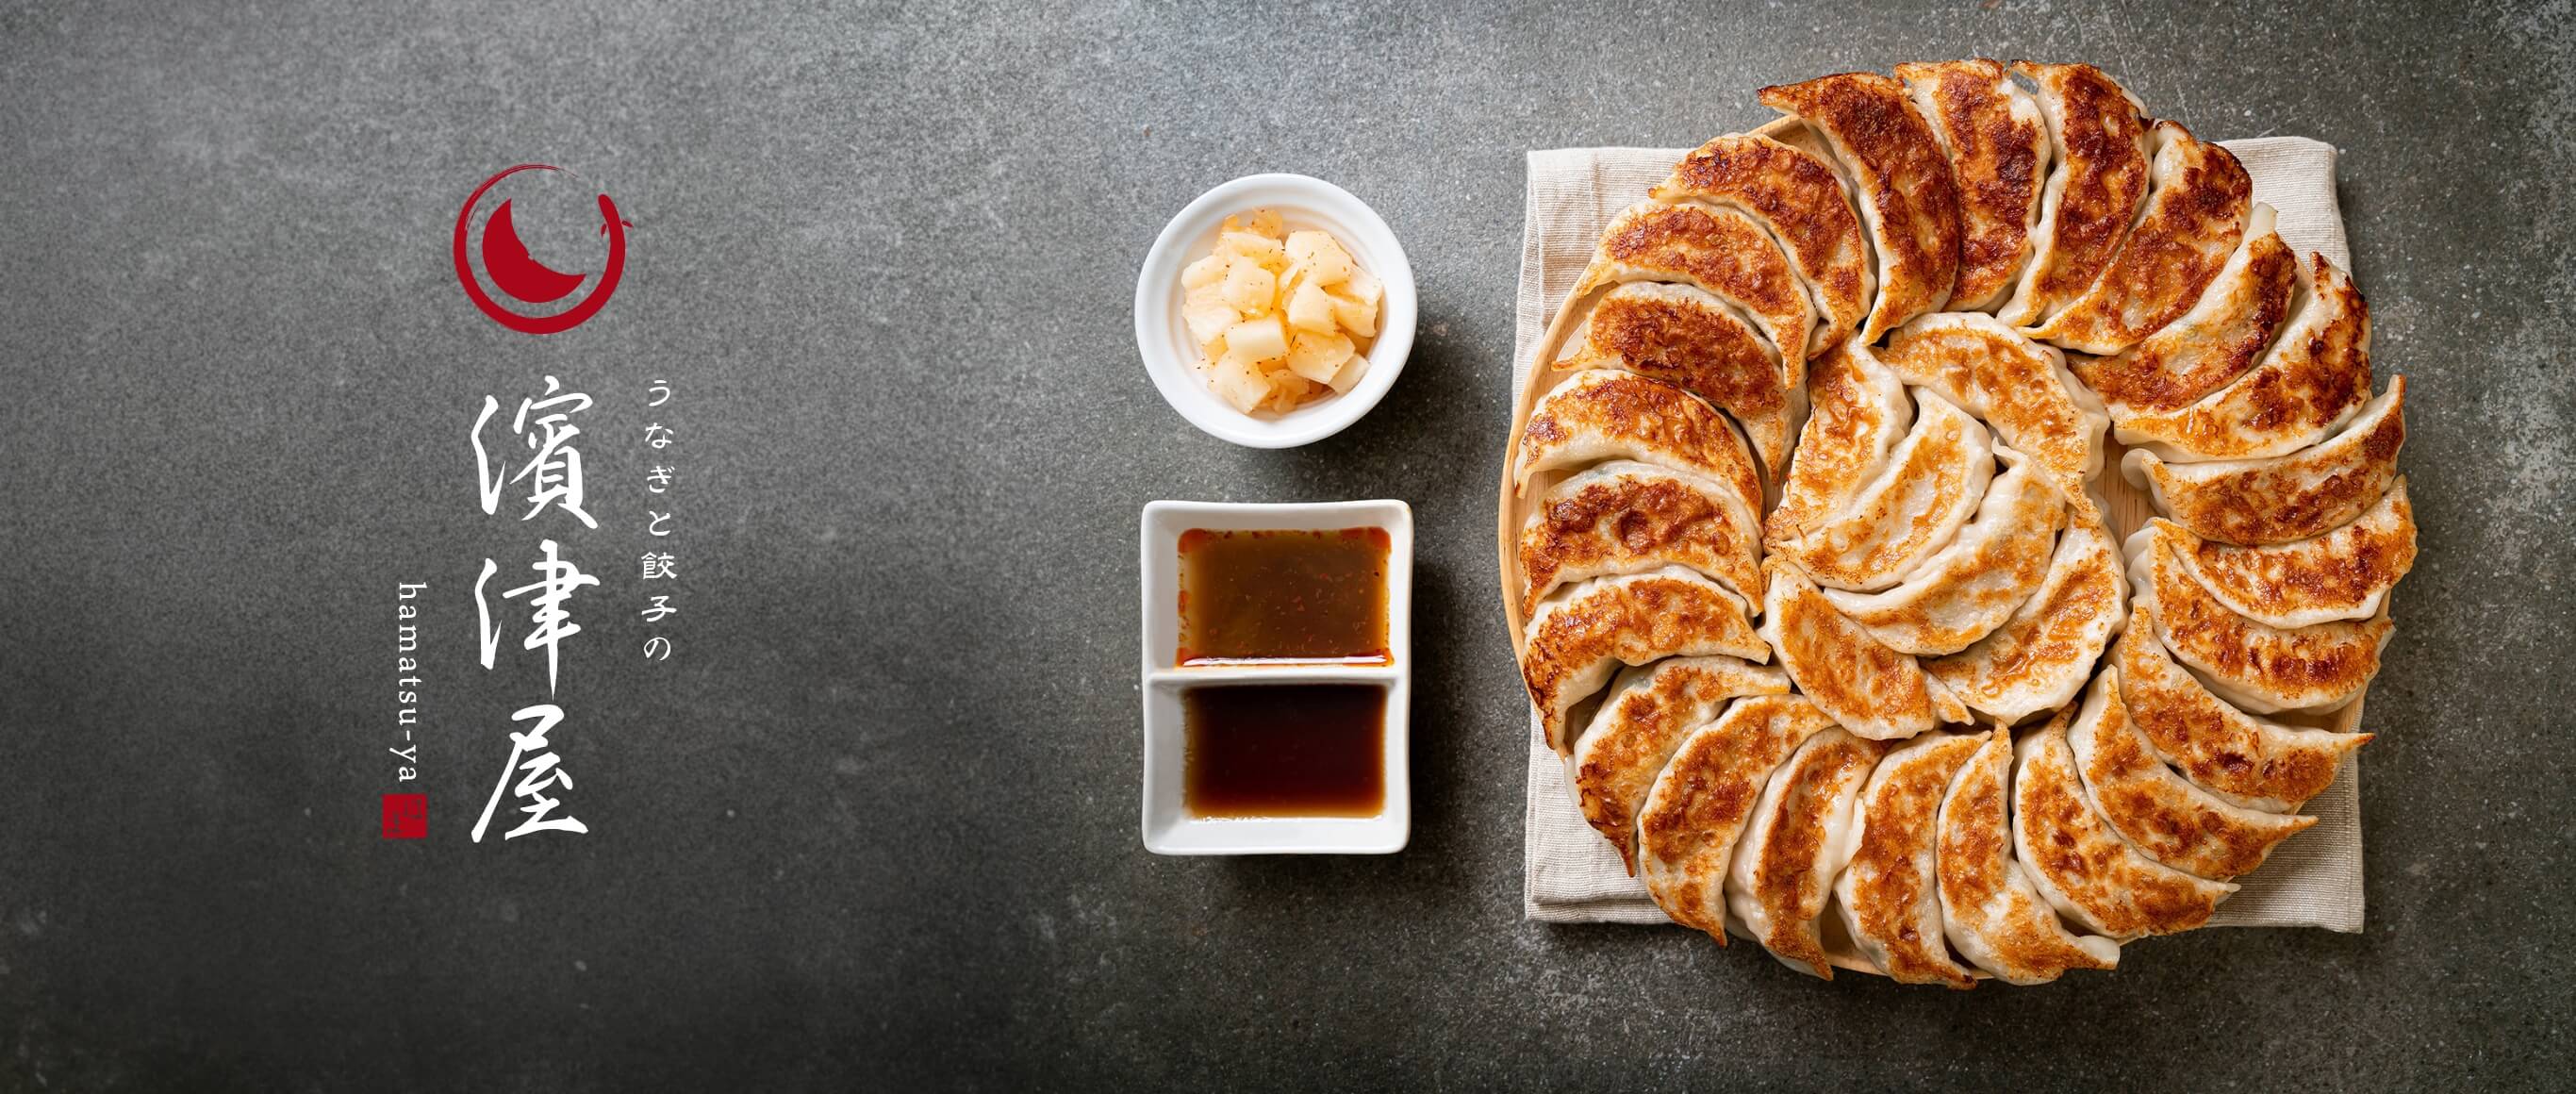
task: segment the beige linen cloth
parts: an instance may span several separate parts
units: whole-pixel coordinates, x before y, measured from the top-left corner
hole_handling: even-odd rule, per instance
[[[1645,197],[1687,149],[1587,148],[1529,152],[1524,246],[1518,291],[1513,392],[1521,391],[1535,346],[1586,265],[1602,229],[1619,210]],[[1547,922],[1669,923],[1609,845],[1584,822],[1570,794],[1563,764],[1537,737],[1535,711],[1524,737],[1528,752],[1526,816],[1525,915]],[[2348,762],[2325,793],[2305,807],[2320,823],[2286,841],[2216,912],[2211,926],[2310,926],[2351,933],[2363,930],[2362,856],[2356,762]],[[2223,142],[2253,177],[2254,199],[2278,209],[2277,233],[2296,251],[2320,251],[2342,268],[2351,268],[2335,190],[2336,149],[2307,138],[2273,137]]]

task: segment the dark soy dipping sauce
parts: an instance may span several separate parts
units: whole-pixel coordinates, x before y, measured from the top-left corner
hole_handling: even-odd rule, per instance
[[[1366,817],[1380,814],[1384,805],[1383,741],[1385,689],[1371,684],[1254,684],[1193,687],[1182,694],[1187,743],[1183,806],[1197,817]]]
[[[1176,660],[1183,666],[1276,661],[1381,664],[1390,662],[1386,571],[1391,539],[1381,527],[1317,531],[1187,531],[1179,538],[1181,627]]]

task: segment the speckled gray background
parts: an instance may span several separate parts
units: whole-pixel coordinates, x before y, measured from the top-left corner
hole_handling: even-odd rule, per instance
[[[2576,247],[2576,16],[2566,7],[2274,5],[2192,12],[2093,3],[1464,9],[905,6],[834,9],[580,1],[539,4],[10,4],[0,15],[0,1084],[7,1089],[557,1090],[985,1087],[1887,1088],[1942,1085],[2425,1088],[2562,1085],[2571,1066],[2569,705]],[[1840,69],[1971,53],[2095,60],[2206,137],[2302,133],[2343,147],[2343,193],[2382,368],[2414,376],[2409,452],[2424,545],[2369,712],[2369,932],[2211,931],[2133,946],[2118,974],[1957,996],[1856,979],[1825,986],[1673,929],[1535,927],[1519,920],[1521,706],[1493,592],[1491,530],[1526,148],[1584,144],[1680,145],[1763,121],[1755,87]],[[1154,497],[1283,500],[1375,496],[1410,500],[1419,521],[1414,846],[1387,860],[1164,860],[1136,844],[1135,519]],[[1377,205],[1409,247],[1422,289],[1422,339],[1391,397],[1349,433],[1293,453],[1241,451],[1197,434],[1158,400],[1128,333],[1133,271],[1162,220],[1210,184],[1279,168],[1330,177]],[[599,321],[551,340],[505,333],[464,304],[444,255],[453,210],[484,174],[530,158],[577,166],[637,222],[627,283]],[[506,754],[505,716],[542,690],[525,658],[474,670],[469,586],[483,556],[521,567],[543,534],[604,579],[567,648],[560,746],[589,835],[473,845],[463,835]],[[485,393],[512,402],[551,372],[601,399],[586,425],[597,533],[478,513],[464,429]],[[376,795],[391,788],[392,586],[431,581],[425,777],[433,839],[376,840]],[[647,415],[680,430],[681,655],[649,669],[635,653]],[[591,254],[582,196],[523,217],[542,256]],[[671,407],[638,406],[652,377],[678,382]]]

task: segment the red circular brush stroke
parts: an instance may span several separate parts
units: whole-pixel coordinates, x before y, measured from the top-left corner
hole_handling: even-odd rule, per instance
[[[473,275],[467,256],[467,241],[471,214],[482,196],[503,179],[518,172],[531,170],[558,171],[563,169],[545,164],[520,164],[491,176],[471,194],[460,210],[453,236],[452,255],[458,278],[470,300],[491,319],[514,331],[537,335],[557,333],[574,328],[595,315],[609,300],[621,278],[625,247],[624,225],[610,196],[598,194],[604,232],[609,236],[609,255],[598,286],[574,308],[548,316],[524,316],[502,307],[485,293]]]

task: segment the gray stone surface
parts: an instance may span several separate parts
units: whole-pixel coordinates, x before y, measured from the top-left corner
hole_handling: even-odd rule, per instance
[[[0,19],[0,678],[0,1085],[13,1089],[777,1089],[791,1087],[1919,1087],[1953,1085],[2394,1088],[2563,1085],[2576,1006],[2551,948],[2570,934],[2570,524],[2576,25],[2567,7],[2354,6],[2305,0],[2214,11],[2051,3],[1420,10],[1359,3],[1213,14],[1170,7],[666,5],[15,4]],[[2343,147],[2344,196],[2382,368],[2414,377],[2408,466],[2425,534],[2369,715],[2369,932],[2211,931],[2134,946],[2118,974],[1960,996],[1853,979],[1825,986],[1673,929],[1536,927],[1519,920],[1521,705],[1494,597],[1490,507],[1503,430],[1523,149],[1578,144],[1678,145],[1761,122],[1755,87],[1834,70],[1969,53],[2095,60],[2206,137],[2304,133]],[[1137,846],[1136,513],[1151,498],[1282,499],[1406,498],[1419,519],[1414,846],[1393,859],[1163,860]],[[1237,450],[1196,433],[1155,396],[1128,333],[1133,272],[1160,223],[1204,187],[1261,169],[1320,174],[1374,202],[1412,251],[1423,333],[1402,382],[1359,427],[1299,452]],[[627,283],[599,321],[544,341],[506,333],[465,306],[445,259],[453,209],[485,174],[531,158],[577,166],[637,222]],[[526,658],[474,669],[470,585],[483,556],[519,568],[546,534],[604,580],[567,649],[559,747],[590,835],[474,845],[463,836],[506,756],[506,716],[544,691]],[[586,424],[597,533],[479,513],[464,432],[485,393],[513,402],[551,372],[602,399]],[[433,839],[377,841],[376,796],[391,784],[393,585],[432,582],[424,761]],[[634,554],[663,541],[683,557],[677,658],[645,667]],[[679,429],[681,535],[645,537],[640,427],[658,415]],[[527,220],[540,255],[592,255],[584,193]],[[652,377],[679,383],[671,407],[639,405]]]

